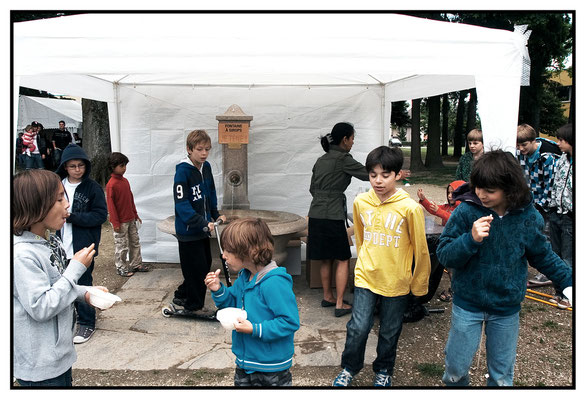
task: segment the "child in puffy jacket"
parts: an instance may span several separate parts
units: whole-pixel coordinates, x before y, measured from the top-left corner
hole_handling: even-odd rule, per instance
[[[451,214],[456,207],[459,203],[453,199],[452,193],[466,181],[458,180],[452,182],[448,185],[446,189],[446,193],[447,203],[442,205],[438,205],[434,202],[427,199],[422,189],[418,189],[417,194],[420,204],[431,214],[440,217],[442,221],[442,225],[445,226]]]

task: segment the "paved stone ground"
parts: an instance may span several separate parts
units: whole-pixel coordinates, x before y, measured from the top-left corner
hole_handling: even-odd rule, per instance
[[[124,300],[108,310],[100,312],[97,331],[88,343],[77,346],[78,360],[73,367],[77,369],[113,370],[146,370],[176,368],[183,369],[215,369],[234,368],[234,357],[231,351],[231,332],[226,330],[216,321],[206,321],[163,316],[161,310],[172,300],[173,292],[182,279],[180,268],[167,267],[153,270],[145,274],[136,274],[127,281],[116,294]],[[294,277],[294,289],[297,296],[302,326],[295,336],[295,366],[338,366],[345,339],[345,326],[351,315],[338,318],[333,317],[333,308],[322,308],[318,306],[322,294],[320,289],[309,289],[304,274]],[[374,360],[376,338],[368,342],[374,346],[367,350],[366,364]],[[214,307],[208,292],[207,306]]]

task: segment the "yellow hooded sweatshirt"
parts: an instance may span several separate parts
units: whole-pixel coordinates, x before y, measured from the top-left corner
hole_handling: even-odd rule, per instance
[[[358,257],[355,270],[355,286],[367,289],[377,294],[387,297],[394,297],[413,293],[416,297],[427,294],[431,264],[426,240],[423,208],[409,196],[403,189],[399,189],[388,199],[381,203],[373,188],[369,192],[358,195],[353,204],[354,228]],[[412,270],[413,259],[416,267]]]

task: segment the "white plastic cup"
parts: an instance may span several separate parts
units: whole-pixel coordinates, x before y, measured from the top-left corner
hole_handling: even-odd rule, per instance
[[[89,303],[93,306],[103,310],[105,310],[113,306],[114,303],[117,302],[122,301],[122,299],[116,295],[112,294],[108,292],[105,292],[95,287],[88,287],[87,291],[90,293],[89,299]]]
[[[217,312],[216,317],[220,322],[223,327],[227,330],[234,330],[234,323],[238,322],[238,318],[241,317],[246,320],[247,316],[247,312],[239,308],[230,307],[221,309]]]

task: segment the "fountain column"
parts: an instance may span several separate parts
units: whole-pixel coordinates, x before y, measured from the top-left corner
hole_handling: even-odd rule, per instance
[[[224,193],[222,207],[223,210],[243,209],[250,209],[250,204],[248,198],[248,167],[247,146],[249,142],[249,132],[250,122],[254,117],[246,115],[238,105],[234,104],[228,108],[224,114],[215,116],[218,122],[218,141],[222,146],[223,190]]]

